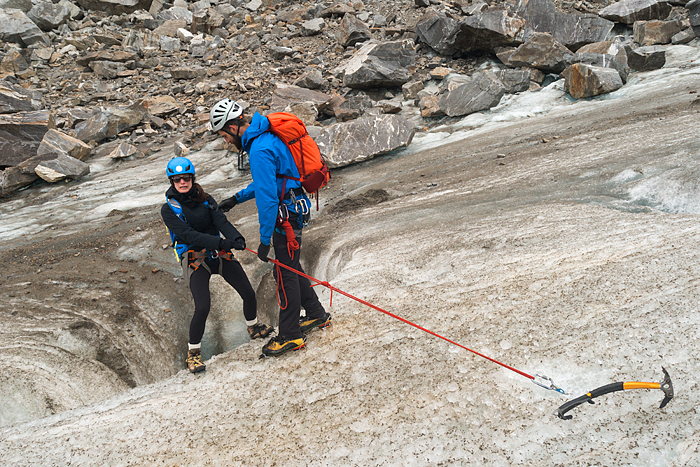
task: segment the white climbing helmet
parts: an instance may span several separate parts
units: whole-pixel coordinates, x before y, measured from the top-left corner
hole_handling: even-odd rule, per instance
[[[227,122],[235,119],[242,115],[243,111],[242,107],[232,99],[226,98],[216,103],[210,111],[210,123],[212,131],[216,132],[222,129]]]

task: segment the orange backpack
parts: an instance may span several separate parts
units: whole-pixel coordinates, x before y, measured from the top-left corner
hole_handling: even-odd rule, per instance
[[[309,193],[318,195],[318,190],[326,185],[330,178],[330,173],[317,145],[308,133],[304,123],[295,115],[284,112],[277,112],[266,115],[270,123],[270,131],[281,139],[288,147],[293,156],[301,178],[290,177],[277,174],[278,178],[290,179],[300,181],[304,189]]]

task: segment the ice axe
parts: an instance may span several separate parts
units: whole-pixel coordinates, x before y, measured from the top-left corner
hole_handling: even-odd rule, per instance
[[[594,405],[593,399],[605,394],[617,391],[633,389],[660,389],[664,392],[664,397],[660,404],[660,408],[665,407],[670,400],[674,397],[674,392],[672,383],[668,372],[662,367],[664,378],[661,383],[645,382],[621,382],[609,384],[595,389],[586,394],[565,403],[558,408],[557,415],[562,419],[572,419],[571,415],[565,416],[564,414],[570,410],[586,402]]]

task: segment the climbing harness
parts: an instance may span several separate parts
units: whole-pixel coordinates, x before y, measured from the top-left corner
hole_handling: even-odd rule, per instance
[[[233,256],[231,252],[227,252],[223,250],[208,250],[204,249],[197,251],[189,248],[189,245],[180,242],[176,235],[166,226],[171,239],[171,243],[176,255],[177,261],[181,262],[183,255],[187,255],[189,265],[195,272],[202,264],[208,271],[209,269],[205,262],[206,258],[213,259],[233,260]],[[166,196],[167,203],[179,219],[189,225],[181,206],[175,199]],[[207,199],[202,203],[210,210],[211,206]]]
[[[573,418],[571,415],[565,416],[566,412],[586,402],[594,404],[592,399],[611,392],[633,389],[661,389],[664,394],[664,397],[659,408],[664,408],[667,404],[674,396],[673,386],[669,374],[663,366],[664,378],[661,383],[647,382],[621,382],[609,384],[595,389],[577,398],[567,402],[558,408],[557,413],[558,417],[567,420]]]
[[[331,290],[330,306],[332,306],[333,291],[345,296],[407,324],[459,347],[523,376],[528,378],[537,385],[545,389],[555,391],[562,394],[568,394],[561,388],[555,385],[553,379],[546,376],[538,375],[533,376],[515,368],[478,352],[451,340],[381,308],[333,286],[328,282],[319,280],[302,272],[288,266],[275,259],[269,258],[269,261],[278,267],[282,267],[316,283],[311,286],[322,285]],[[247,251],[257,255],[256,251],[246,248]],[[539,377],[542,381],[535,379]]]

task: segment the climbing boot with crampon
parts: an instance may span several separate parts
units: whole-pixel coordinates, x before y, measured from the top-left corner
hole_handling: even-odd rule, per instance
[[[303,348],[305,345],[306,340],[305,336],[295,339],[288,339],[279,335],[272,338],[262,349],[263,356],[278,356],[291,350],[297,350]]]
[[[201,349],[193,349],[188,351],[188,355],[186,361],[188,368],[191,373],[196,373],[202,371],[206,369],[206,365],[202,362],[201,353]]]
[[[274,331],[273,327],[258,323],[248,327],[249,335],[251,339],[266,338]]]
[[[304,335],[316,328],[323,329],[331,324],[331,317],[330,313],[325,312],[322,316],[317,318],[307,317],[301,317],[299,323],[301,331]]]

